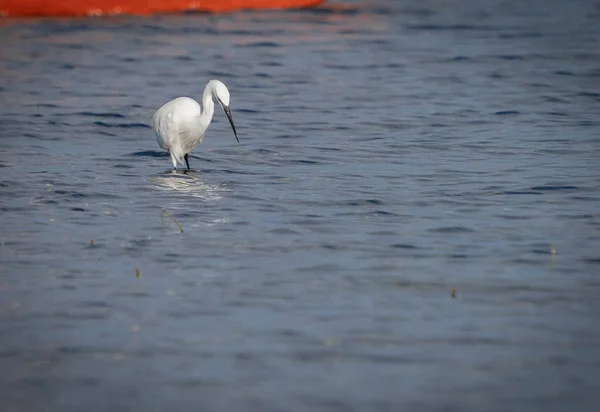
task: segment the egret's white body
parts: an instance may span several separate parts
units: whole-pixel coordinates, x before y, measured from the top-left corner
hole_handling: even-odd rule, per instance
[[[210,80],[206,86],[202,98],[202,109],[198,102],[188,97],[179,97],[163,105],[153,116],[153,129],[160,147],[169,152],[174,169],[177,170],[177,164],[186,165],[189,171],[188,154],[194,150],[204,139],[204,135],[212,120],[214,113],[214,105],[213,98],[214,96],[223,108],[231,125],[237,141],[239,142],[229,107],[230,95],[226,86],[218,80]]]

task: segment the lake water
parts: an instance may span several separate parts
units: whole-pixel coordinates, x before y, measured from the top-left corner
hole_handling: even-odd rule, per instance
[[[600,9],[594,1],[380,1],[334,4],[315,10],[78,19],[2,20],[0,28],[0,265],[0,406],[3,411],[560,411],[591,410],[600,403]],[[172,174],[169,156],[160,150],[149,126],[153,111],[175,96],[200,97],[207,80],[220,78],[231,90],[231,106],[241,143],[237,143],[219,106],[205,140],[190,159],[193,172]]]

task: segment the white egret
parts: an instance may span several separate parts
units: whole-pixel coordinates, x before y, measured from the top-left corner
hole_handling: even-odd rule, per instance
[[[214,113],[213,95],[225,111],[237,141],[239,141],[229,107],[230,101],[230,94],[226,86],[220,80],[210,80],[207,84],[203,93],[201,108],[198,102],[188,97],[179,97],[163,105],[153,116],[153,129],[160,147],[169,152],[174,170],[177,170],[177,162],[183,166],[184,161],[189,171],[188,154],[194,150],[204,139],[204,135],[210,124]]]

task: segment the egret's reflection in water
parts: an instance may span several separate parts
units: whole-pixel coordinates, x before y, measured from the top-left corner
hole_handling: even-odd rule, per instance
[[[152,177],[153,187],[159,190],[176,192],[188,195],[208,201],[219,201],[222,197],[222,193],[229,190],[225,185],[214,185],[205,183],[204,179],[200,175],[187,172],[178,171],[176,172],[167,172],[161,175]]]

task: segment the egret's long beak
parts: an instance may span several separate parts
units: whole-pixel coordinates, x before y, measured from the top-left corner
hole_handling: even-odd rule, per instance
[[[239,139],[237,135],[236,129],[233,121],[230,109],[228,106],[222,105],[223,108],[231,125],[232,128],[237,141],[239,144]]]

